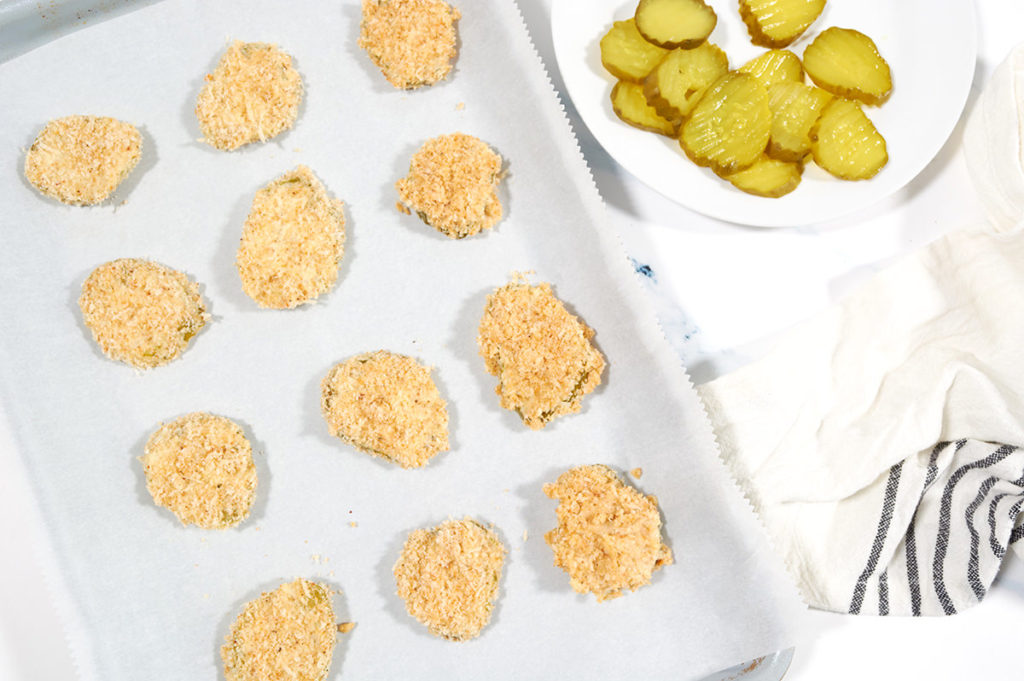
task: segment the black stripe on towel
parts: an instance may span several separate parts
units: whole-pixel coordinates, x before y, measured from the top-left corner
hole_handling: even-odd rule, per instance
[[[964,519],[971,538],[970,549],[967,571],[968,582],[979,601],[983,600],[986,590],[980,580],[979,555],[980,534],[975,528],[973,522],[973,515],[981,505],[993,486],[998,482],[999,478],[993,476],[986,479],[980,487],[975,499],[965,508]]]
[[[887,571],[883,571],[879,576],[878,584],[879,600],[879,615],[885,616],[889,614],[889,595],[887,579]]]
[[[859,614],[865,594],[867,581],[873,573],[878,564],[895,508],[898,488],[903,462],[891,467],[888,479],[877,531],[866,565],[856,583],[849,610],[849,614]]]
[[[1021,493],[1015,494],[1007,492],[1003,492],[993,496],[993,498],[989,505],[988,516],[988,523],[990,531],[989,544],[994,556],[999,559],[1003,558],[1005,554],[1006,548],[1001,544],[996,536],[996,523],[995,518],[999,502],[1006,497],[1021,497]],[[1024,476],[1009,483],[1024,490]],[[1015,518],[1016,514],[1011,511],[1011,519]],[[1019,511],[1019,505],[1022,501],[1018,501],[1016,505]]]
[[[920,582],[916,551],[915,523],[917,512],[926,492],[933,483],[937,475],[937,461],[939,453],[950,444],[945,442],[936,445],[931,453],[925,481],[920,496],[918,504],[913,513],[905,534],[906,554],[906,561],[910,591],[912,614],[919,617],[921,613],[921,599]],[[957,449],[963,446],[963,442],[957,443]]]
[[[943,579],[944,561],[948,549],[949,535],[951,524],[951,516],[952,496],[955,488],[959,481],[971,470],[989,467],[1010,455],[1016,448],[1010,445],[1003,445],[983,459],[962,466],[953,473],[947,482],[942,494],[939,515],[939,533],[936,540],[936,545],[933,563],[933,578],[935,593],[946,615],[956,614],[956,609],[945,587]],[[962,441],[958,441],[958,446],[962,446]]]

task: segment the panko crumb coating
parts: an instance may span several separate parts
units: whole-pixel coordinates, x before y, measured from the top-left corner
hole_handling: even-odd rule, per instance
[[[501,406],[516,412],[530,429],[539,430],[556,417],[580,411],[582,397],[598,387],[605,364],[604,356],[590,343],[594,332],[566,309],[547,283],[532,285],[519,281],[514,281],[490,293],[479,327],[478,346],[488,371],[500,379],[495,391],[501,397]]]
[[[343,202],[329,197],[325,187],[306,165],[295,168],[256,192],[235,259],[244,292],[261,307],[276,309],[292,308],[312,301],[332,289],[337,280],[339,263],[343,255],[346,235]]]
[[[649,583],[654,571],[672,563],[671,549],[662,541],[660,514],[656,498],[652,495],[646,496],[622,481],[612,469],[603,465],[588,465],[571,469],[561,475],[555,483],[544,485],[544,494],[560,503],[557,508],[558,526],[545,534],[545,540],[554,552],[554,564],[567,572],[573,589],[579,593],[593,592],[599,602],[623,595],[623,589],[635,590]]]
[[[49,121],[26,153],[24,171],[26,179],[43,194],[64,203],[72,205],[95,205],[108,198],[139,162],[142,149],[142,135],[134,125],[108,117],[74,115]]]
[[[250,601],[236,619],[221,649],[225,681],[322,681],[328,673],[338,632],[329,590],[321,584],[300,578]]]
[[[430,370],[410,357],[381,350],[358,355],[334,366],[321,383],[321,406],[330,434],[361,450],[393,462],[405,468],[421,467],[437,454],[449,449],[447,406],[430,375]]]
[[[182,273],[157,263],[136,259],[120,259],[98,266],[84,281],[79,302],[84,321],[102,351],[110,358],[138,368],[151,368],[165,364],[178,357],[209,319],[198,285]]]
[[[358,46],[365,50],[373,63],[378,66],[389,83],[400,89],[410,89],[433,84],[447,76],[457,55],[457,31],[454,23],[461,17],[460,12],[442,0],[363,0]]]
[[[222,529],[235,526],[249,516],[257,485],[257,475],[250,444],[241,428],[228,418],[196,411],[163,425],[148,438],[142,458],[148,489],[156,504],[173,512],[183,524],[210,529]]]
[[[195,112],[205,142],[218,149],[229,151],[254,142],[264,142],[291,128],[296,120],[303,94],[302,77],[292,65],[292,57],[275,45],[235,41],[225,51],[213,73],[206,76],[206,83],[198,96]]]
[[[466,517],[462,521],[448,520],[431,529],[418,529],[409,534],[400,557],[393,568],[398,594],[405,602],[408,613],[427,627],[435,635],[452,641],[461,641],[475,638],[489,622],[497,596],[506,550],[495,532]]]

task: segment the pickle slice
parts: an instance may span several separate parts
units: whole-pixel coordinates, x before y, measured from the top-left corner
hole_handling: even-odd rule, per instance
[[[699,165],[712,168],[717,174],[730,174],[752,165],[764,152],[769,141],[772,117],[767,93],[754,76],[744,73],[735,72],[724,75],[706,91],[683,126],[679,143],[688,157]]]
[[[757,45],[774,48],[785,47],[795,40],[818,18],[825,6],[827,0],[739,0],[740,15],[746,25],[752,42]]]
[[[615,22],[610,30],[600,39],[600,47],[602,64],[612,75],[621,80],[640,83],[667,53],[667,49],[659,47],[645,40],[636,28],[635,21],[631,19]]]
[[[818,88],[797,82],[782,82],[774,85],[769,89],[769,105],[773,114],[771,134],[767,152],[769,156],[784,161],[800,161],[811,151],[810,131],[824,108],[832,99],[832,95]]]
[[[836,177],[847,180],[860,180],[872,178],[886,165],[888,158],[885,139],[877,130],[858,103],[843,99],[835,98],[825,108],[811,132],[813,157],[816,164]]]
[[[640,129],[665,135],[671,137],[675,137],[677,133],[677,124],[659,116],[656,110],[648,104],[643,92],[643,86],[636,83],[620,81],[612,88],[611,99],[614,112],[622,120],[628,124]]]
[[[679,122],[688,115],[709,86],[728,71],[728,58],[724,51],[712,43],[706,42],[691,50],[677,49],[667,54],[644,81],[643,90],[647,101],[662,118]]]
[[[855,99],[870,105],[878,105],[885,101],[892,91],[891,71],[888,64],[880,54],[873,40],[857,30],[831,27],[816,37],[804,52],[804,66],[811,79],[821,88],[836,95],[850,99]]]
[[[793,191],[800,184],[803,168],[802,163],[782,161],[763,155],[749,167],[723,177],[739,189],[747,193],[768,198],[778,198]]]
[[[705,41],[717,24],[717,16],[712,8],[702,0],[640,0],[635,12],[634,17],[638,31],[646,40],[659,46],[671,49],[676,48],[692,49]]]
[[[774,49],[767,51],[744,64],[737,70],[755,76],[766,90],[775,84],[782,81],[803,82],[804,71],[798,56],[789,50]]]

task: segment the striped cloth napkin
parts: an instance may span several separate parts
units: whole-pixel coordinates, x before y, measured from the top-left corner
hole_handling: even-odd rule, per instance
[[[1024,166],[1021,129],[1024,118],[1024,49],[1021,45],[998,68],[968,120],[963,144],[969,168],[990,220],[985,227],[952,233],[880,273],[854,295],[793,331],[765,359],[700,387],[726,461],[745,489],[810,606],[852,614],[951,615],[982,600],[1008,552],[1024,553],[1024,372]]]

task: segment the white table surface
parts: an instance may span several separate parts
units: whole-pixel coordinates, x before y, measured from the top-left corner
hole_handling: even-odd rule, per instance
[[[959,150],[960,126],[932,164],[904,191],[862,214],[830,223],[792,230],[761,230],[722,223],[680,207],[636,181],[602,151],[566,99],[566,107],[598,185],[630,256],[653,273],[648,285],[667,335],[700,383],[757,358],[786,329],[844,295],[891,259],[916,249],[947,231],[984,220]],[[899,618],[853,617],[812,610],[786,679],[791,681],[906,678],[951,679],[1021,679],[1022,673],[1014,660],[1024,616],[1024,562],[1011,557],[983,604],[951,618]],[[0,553],[0,679],[72,679],[74,674],[55,611],[39,576],[37,552],[25,520],[37,512],[6,431],[5,419],[0,418],[0,534],[5,538]],[[990,73],[1015,44],[1024,41],[1024,4],[1017,0],[979,0],[979,55],[970,107]],[[556,89],[563,91],[553,54],[549,21],[552,0],[518,0],[539,52],[549,68]],[[952,0],[936,0],[936,12]]]

